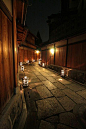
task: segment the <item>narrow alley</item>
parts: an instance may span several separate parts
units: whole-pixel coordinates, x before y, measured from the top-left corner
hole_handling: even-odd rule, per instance
[[[49,69],[43,68],[38,65],[39,64],[35,62],[34,64],[29,65],[25,65],[25,69],[24,72],[20,71],[19,74],[19,83],[20,85],[23,76],[25,76],[29,77],[29,87],[25,88],[24,87],[26,101],[27,107],[27,118],[24,129],[83,129],[84,127],[84,123],[83,125],[84,120],[84,116],[83,116],[86,111],[85,112],[86,104],[86,89],[85,87],[70,80],[61,78],[61,76],[56,72]],[[83,119],[83,123],[82,121]]]

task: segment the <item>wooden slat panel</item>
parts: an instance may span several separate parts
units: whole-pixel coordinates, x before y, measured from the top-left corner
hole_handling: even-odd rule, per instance
[[[2,109],[6,104],[12,95],[13,93],[13,83],[14,85],[13,80],[13,65],[12,61],[13,63],[12,50],[12,24],[7,18],[4,13],[0,10],[0,112]]]
[[[8,76],[10,80],[10,87],[9,85],[10,89],[10,98],[12,96],[13,92],[14,85],[13,72],[13,54],[12,50],[13,52],[12,45],[12,33],[9,32],[12,32],[12,24],[8,19],[8,46],[9,50],[8,48],[9,52],[8,50],[9,60],[9,76]]]
[[[7,18],[3,13],[2,18],[2,29],[3,27],[2,31],[3,39],[2,38],[3,48],[3,59],[4,73],[4,78],[3,78],[5,81],[5,91],[3,91],[7,93],[7,95],[6,93],[4,97],[5,101],[9,99],[9,93],[10,95],[9,90],[9,76],[8,78],[9,71],[9,67],[8,60],[9,62],[8,55],[8,42],[7,37],[8,39],[7,25]]]
[[[66,47],[62,47],[60,48],[56,48],[55,61],[55,65],[64,66],[66,65]]]
[[[68,58],[67,67],[68,67],[80,70],[86,70],[86,43],[81,43],[77,44],[69,45],[68,50]]]
[[[23,62],[24,54],[24,50],[20,48],[19,49],[19,62]]]
[[[26,49],[25,51],[24,49],[24,62],[26,62],[28,60],[27,55],[28,54]]]

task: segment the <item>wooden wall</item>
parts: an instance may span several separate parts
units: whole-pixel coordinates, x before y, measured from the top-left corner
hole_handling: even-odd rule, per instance
[[[19,55],[18,53],[19,62],[26,62],[27,60],[32,61],[33,60],[38,61],[36,60],[40,59],[40,54],[36,54],[35,51],[35,50],[28,48],[23,47],[19,47]]]
[[[56,47],[55,58],[55,65],[64,66],[66,66],[66,46],[63,47],[57,48]]]
[[[13,54],[12,50],[13,52],[12,47],[13,47],[12,44],[12,24],[10,20],[9,22],[9,20],[4,13],[0,10],[0,112],[2,109],[6,104],[13,94],[14,83],[13,72]]]
[[[68,54],[67,67],[68,67],[81,70],[85,70],[86,72],[86,42],[82,42],[84,43],[74,44],[72,44],[68,46]]]
[[[82,34],[84,35],[77,36],[66,40],[64,40],[57,42],[53,43],[55,46],[55,56],[53,55],[52,57],[50,51],[50,50],[52,47],[52,46],[48,45],[44,48],[42,48],[42,61],[45,62],[46,62],[46,57],[47,59],[47,63],[48,65],[52,64],[56,65],[70,68],[84,71],[85,70],[86,72],[86,34]],[[46,52],[47,50],[47,54],[46,56]]]

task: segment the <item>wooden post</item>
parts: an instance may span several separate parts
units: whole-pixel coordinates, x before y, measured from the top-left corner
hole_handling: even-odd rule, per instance
[[[67,67],[67,63],[68,55],[68,40],[67,38],[67,43],[66,54],[66,62],[65,67]]]

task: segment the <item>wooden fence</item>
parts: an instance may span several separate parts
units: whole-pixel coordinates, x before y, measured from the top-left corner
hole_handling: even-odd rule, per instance
[[[40,54],[37,54],[35,51],[35,50],[23,47],[20,47],[19,50],[18,56],[19,60],[18,58],[19,62],[26,62],[27,60],[32,61],[33,60],[38,61],[36,60],[40,59]]]
[[[85,39],[86,35],[86,34],[85,34],[78,36],[74,37],[64,40],[59,41],[52,44],[50,44],[44,47],[42,47],[42,62],[46,62],[48,66],[49,65],[52,64],[60,66],[63,66],[69,68],[76,69],[84,71],[85,70],[86,72],[86,37]],[[54,50],[54,54],[52,55],[50,51],[51,48],[55,49]]]

